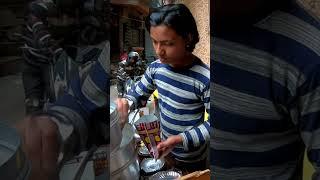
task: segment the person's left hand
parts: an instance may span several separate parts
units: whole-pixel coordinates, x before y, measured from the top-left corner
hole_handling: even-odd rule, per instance
[[[121,129],[123,129],[124,126],[127,122],[128,124],[128,113],[129,107],[128,100],[124,98],[118,98],[117,101],[117,110],[119,113],[120,118],[119,121]]]
[[[158,155],[159,153],[159,158],[161,158],[169,154],[175,146],[183,141],[181,136],[179,135],[175,135],[168,137],[168,139],[162,142],[157,145]]]

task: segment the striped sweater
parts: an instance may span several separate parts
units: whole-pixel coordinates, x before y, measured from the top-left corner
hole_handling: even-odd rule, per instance
[[[210,91],[209,87],[210,83],[209,76],[210,72],[208,66],[204,64],[201,60],[197,59],[191,66],[182,70],[177,70],[166,64],[163,64],[158,60],[152,63],[147,69],[140,82],[128,93],[127,98],[133,101],[135,105],[139,105],[142,100],[147,100],[153,91],[157,88],[158,92],[160,114],[161,134],[163,139],[167,139],[169,136],[181,134],[183,138],[183,143],[176,146],[172,151],[172,153],[177,160],[184,162],[193,162],[201,160],[207,157],[206,148],[210,137],[209,133],[210,123],[204,121],[204,113],[206,108],[209,113],[210,99]]]
[[[219,180],[232,180],[237,179],[246,180],[269,179],[276,180],[301,179],[302,166],[302,160],[305,148],[309,159],[317,170],[313,178],[319,179],[320,157],[320,30],[320,22],[307,13],[298,4],[294,3],[287,9],[275,11],[263,20],[244,30],[225,30],[220,33],[215,33],[212,40],[211,63],[214,68],[212,73],[215,77],[211,79],[213,85],[212,92],[214,99],[212,100],[214,121],[210,147],[212,177]]]
[[[48,24],[47,20],[48,16],[48,11],[54,7],[54,3],[41,0],[36,0],[28,3],[28,14],[26,18],[27,20],[26,27],[25,31],[23,35],[23,39],[25,40],[24,46],[20,48],[22,48],[22,52],[23,56],[27,63],[34,65],[41,65],[55,62],[59,57],[63,50],[59,45],[59,42],[53,39],[50,34],[48,28]]]
[[[85,148],[90,131],[89,126],[90,122],[88,122],[89,118],[98,108],[107,106],[109,95],[110,86],[109,82],[110,78],[109,60],[110,56],[110,45],[108,41],[105,42],[96,47],[101,49],[96,61],[85,75],[85,77],[80,77],[75,75],[70,84],[70,89],[51,106],[48,109],[46,113],[51,116],[53,121],[57,123],[62,140],[62,148],[66,147],[78,150]],[[62,151],[70,151],[70,149],[62,149]],[[99,47],[103,45],[103,48]]]

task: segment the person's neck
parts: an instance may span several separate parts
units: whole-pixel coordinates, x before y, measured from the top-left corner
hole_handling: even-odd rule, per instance
[[[179,64],[169,64],[169,66],[173,67],[175,69],[184,69],[192,65],[196,59],[194,55],[191,53],[187,54],[183,59],[184,59],[183,63]]]

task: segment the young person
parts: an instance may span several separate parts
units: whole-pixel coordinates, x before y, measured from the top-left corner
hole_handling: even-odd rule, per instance
[[[104,125],[109,123],[106,109],[109,96],[110,50],[108,38],[108,31],[103,30],[105,21],[98,21],[101,26],[93,26],[89,23],[98,22],[91,20],[95,18],[99,19],[101,13],[98,10],[104,7],[98,7],[99,3],[95,2],[96,8],[90,8],[95,6],[80,6],[88,8],[90,10],[82,9],[82,17],[85,17],[80,24],[84,28],[77,29],[77,50],[75,54],[78,62],[94,61],[89,70],[81,69],[79,75],[75,74],[71,79],[69,89],[63,94],[50,106],[46,110],[38,112],[33,112],[23,120],[18,123],[17,127],[21,135],[23,149],[32,167],[29,178],[32,179],[58,179],[58,166],[57,162],[59,153],[62,152],[65,158],[69,158],[76,153],[85,150],[91,145],[93,140],[98,140],[95,126],[102,121]],[[29,17],[33,19],[35,24],[32,28],[40,28],[36,31],[32,30],[30,35],[36,35],[34,40],[39,40],[39,43],[47,44],[48,46],[42,45],[41,47],[47,50],[51,49],[51,34],[45,33],[49,30],[42,19],[46,20],[49,7],[60,7],[58,12],[64,12],[75,13],[76,9],[74,3],[81,2],[77,0],[64,0],[55,2],[54,6],[45,6],[47,1],[33,1],[30,6],[34,8]],[[64,22],[60,18],[54,17],[58,21],[48,20],[59,24]],[[100,143],[108,143],[108,136],[106,141],[102,139]],[[63,47],[65,53],[68,50]],[[28,53],[32,53],[29,48]],[[30,60],[39,60],[30,58]],[[98,33],[91,33],[94,31]]]
[[[196,44],[199,40],[199,36],[195,20],[188,8],[182,4],[171,4],[155,9],[150,13],[145,22],[146,27],[150,34],[154,48],[159,59],[150,64],[141,80],[124,99],[118,99],[118,108],[122,123],[128,122],[128,108],[138,108],[143,106],[155,89],[158,89],[158,96],[160,112],[160,118],[162,141],[157,147],[160,154],[168,154],[173,157],[176,163],[176,167],[182,167],[197,170],[206,168],[207,149],[210,136],[210,125],[209,121],[204,121],[205,109],[209,113],[210,99],[210,90],[209,67],[192,53]]]

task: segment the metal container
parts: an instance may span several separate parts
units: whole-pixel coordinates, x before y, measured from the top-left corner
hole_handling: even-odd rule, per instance
[[[23,152],[21,146],[21,141],[19,136],[17,132],[12,128],[2,123],[0,123],[0,171],[1,179],[20,180],[27,180],[30,172],[31,166]]]
[[[110,168],[111,180],[121,180],[126,179],[135,180],[139,180],[140,172],[140,167],[139,167],[137,151],[135,143],[134,134],[134,129],[131,125],[127,124],[123,127],[122,134],[122,140],[120,145],[119,148],[112,152],[111,151],[110,160]]]
[[[145,145],[144,145],[138,148],[138,154],[141,156],[147,157],[151,157],[151,155],[149,151]]]
[[[110,102],[110,151],[112,152],[118,148],[121,142],[122,136],[121,130],[119,122],[119,114],[117,110],[117,106],[114,102]]]
[[[154,173],[159,171],[163,168],[165,163],[164,160],[160,159],[155,160],[154,158],[146,158],[142,160],[141,164],[141,168],[145,173],[149,174]]]

